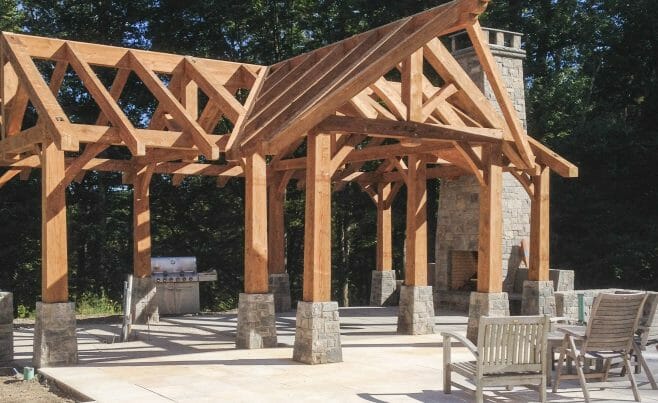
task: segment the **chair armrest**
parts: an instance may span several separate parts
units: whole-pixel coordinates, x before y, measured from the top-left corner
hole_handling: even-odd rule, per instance
[[[441,332],[441,335],[445,338],[454,338],[458,340],[460,342],[468,349],[472,352],[476,358],[478,355],[477,347],[469,340],[465,337],[457,333],[453,332]],[[444,345],[444,349],[445,348],[449,347]]]
[[[569,317],[561,316],[557,316],[553,317],[550,317],[550,323],[562,323],[567,322],[571,319]]]
[[[586,327],[584,326],[562,326],[564,327],[559,327],[557,330],[566,334],[568,334],[574,338],[575,339],[584,339],[586,334]]]

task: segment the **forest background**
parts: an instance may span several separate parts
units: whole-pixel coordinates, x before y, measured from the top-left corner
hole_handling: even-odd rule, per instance
[[[575,269],[577,286],[658,289],[658,91],[658,14],[653,0],[493,0],[482,19],[482,25],[524,33],[527,114],[529,133],[581,167],[579,179],[552,178],[551,268]],[[443,3],[429,0],[227,0],[191,1],[169,0],[0,0],[1,30],[226,60],[271,64]],[[155,175],[151,185],[153,256],[197,256],[200,271],[217,270],[220,279],[214,283],[202,283],[202,307],[210,311],[235,307],[243,281],[243,181],[236,178],[220,189],[212,178],[191,177],[175,188],[170,177]],[[68,189],[70,291],[79,306],[87,304],[115,307],[122,294],[125,275],[132,272],[132,187],[122,185],[120,174],[89,172],[81,183],[73,183]],[[40,295],[40,173],[35,169],[28,180],[14,180],[0,190],[0,289],[13,291],[21,314],[29,314]],[[369,198],[355,185],[333,194],[333,299],[354,305],[367,303],[370,273],[375,267],[376,211]],[[286,204],[287,267],[292,279],[293,301],[300,297],[303,250],[304,195],[291,184]],[[98,111],[73,77],[68,77],[59,96],[68,114],[81,120]],[[394,268],[401,273],[404,236],[405,195],[400,193],[394,205]],[[429,183],[429,256],[433,256],[439,182]],[[155,107],[136,87],[131,104],[123,106],[134,117]]]

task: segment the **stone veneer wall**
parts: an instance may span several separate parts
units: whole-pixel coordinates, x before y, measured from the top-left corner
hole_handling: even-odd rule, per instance
[[[465,176],[454,180],[441,180],[436,236],[436,273],[435,290],[439,292],[449,288],[450,250],[478,250],[479,201],[479,185],[474,176]],[[514,281],[515,270],[520,263],[519,247],[521,240],[530,236],[530,199],[522,185],[509,173],[504,173],[503,178],[503,261],[504,291],[510,291]],[[491,30],[491,48],[517,112],[525,127],[526,123],[523,69],[524,50],[520,49],[521,35]],[[492,90],[472,48],[456,49],[455,44],[459,41],[453,41],[453,54],[459,63],[492,103],[496,109],[500,110]]]
[[[445,290],[449,289],[450,280],[449,276],[451,260],[450,251],[455,250],[468,250],[477,251],[479,234],[479,185],[474,176],[464,176],[452,181],[442,180],[440,188],[439,208],[437,222],[437,235],[436,260],[437,264],[436,283],[437,290]],[[503,177],[503,236],[502,243],[503,259],[502,263],[505,288],[509,293],[514,283],[515,269],[519,267],[521,257],[519,247],[521,240],[530,236],[530,200],[525,190],[511,174],[505,173]]]

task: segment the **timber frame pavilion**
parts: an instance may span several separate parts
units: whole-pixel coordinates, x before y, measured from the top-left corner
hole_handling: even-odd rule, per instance
[[[189,175],[217,176],[219,186],[234,177],[245,178],[245,248],[243,309],[250,310],[250,294],[269,304],[268,275],[285,272],[283,208],[287,184],[293,179],[306,189],[303,304],[327,304],[331,299],[331,190],[355,181],[370,195],[378,210],[377,271],[391,270],[391,203],[402,185],[407,187],[405,287],[427,287],[427,179],[474,175],[481,186],[477,293],[485,294],[502,293],[501,240],[501,193],[503,172],[511,172],[531,197],[531,227],[529,281],[549,280],[549,171],[565,177],[577,177],[577,168],[527,134],[516,114],[478,20],[489,0],[457,0],[271,66],[251,65],[9,33],[1,34],[1,116],[0,165],[8,168],[0,178],[0,186],[39,167],[42,180],[42,305],[68,303],[66,187],[92,170],[123,172],[125,183],[134,185],[134,276],[149,278],[151,250],[149,203],[149,184],[153,174],[172,174],[174,184]],[[465,29],[499,103],[500,112],[488,101],[439,38]],[[73,123],[59,104],[58,93],[66,74],[76,74],[101,111],[94,124]],[[134,73],[158,102],[147,128],[135,128],[120,105],[125,85]],[[238,324],[250,337],[238,342],[238,347],[254,348],[271,346],[262,333],[275,332],[273,315],[251,322],[240,314]],[[324,362],[341,359],[335,355],[317,359],[324,353],[296,339],[296,357],[305,362]],[[131,159],[111,159],[103,154],[111,147],[127,147]],[[24,118],[30,102],[39,117],[35,125],[25,129]],[[223,118],[231,122],[232,132],[214,135],[214,129]],[[112,71],[113,81],[109,87],[100,80],[97,70]],[[52,74],[48,77],[34,63],[52,63]],[[380,161],[376,169],[366,172],[362,170],[366,161]],[[307,337],[298,322],[297,338]],[[200,91],[209,99],[204,105],[199,102]],[[311,355],[297,354],[304,349],[311,349]],[[298,157],[300,146],[307,156]]]

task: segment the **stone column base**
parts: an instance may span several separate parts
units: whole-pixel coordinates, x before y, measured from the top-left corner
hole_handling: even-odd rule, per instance
[[[269,274],[269,291],[274,297],[275,312],[288,312],[292,310],[291,307],[290,284],[288,273]]]
[[[501,317],[506,316],[510,316],[508,294],[504,292],[496,293],[486,293],[472,292],[470,295],[468,324],[467,331],[467,338],[475,343],[477,342],[479,322],[480,316],[496,316]]]
[[[141,278],[133,277],[133,285],[131,301],[132,323],[135,324],[140,324],[155,323],[159,322],[159,315],[158,300],[156,297],[156,284],[154,279],[150,277]]]
[[[34,332],[33,361],[33,366],[37,368],[74,365],[78,363],[78,351],[76,333],[75,304],[70,302],[64,303],[50,303],[36,302],[36,316]]]
[[[299,301],[297,307],[295,343],[293,353],[293,360],[308,364],[320,364],[342,362],[342,350],[340,336],[340,325],[338,303],[333,301],[329,302],[307,302]]]
[[[240,349],[255,349],[277,347],[277,341],[275,307],[274,298],[273,294],[252,294],[240,293],[239,300],[237,324],[236,347]]]
[[[401,334],[413,335],[428,334],[434,333],[435,318],[432,287],[430,286],[412,286],[402,285],[400,292],[399,311],[397,327],[397,332]]]
[[[0,292],[0,366],[3,366],[13,361],[13,294],[6,292]]]
[[[391,306],[395,305],[396,282],[395,273],[392,269],[385,271],[372,271],[370,301],[370,306]]]
[[[526,280],[523,285],[522,302],[521,315],[543,315],[545,314],[555,316],[557,311],[556,306],[556,301],[552,281],[532,281]]]

